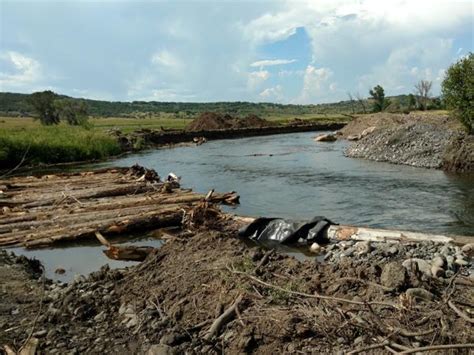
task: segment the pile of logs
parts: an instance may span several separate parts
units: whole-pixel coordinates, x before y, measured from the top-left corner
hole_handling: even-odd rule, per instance
[[[197,194],[189,190],[179,188],[178,184],[169,181],[161,182],[157,172],[138,166],[127,168],[114,168],[83,172],[37,176],[16,177],[0,180],[0,247],[14,246],[35,247],[45,246],[60,241],[69,241],[84,238],[95,238],[96,231],[105,235],[121,234],[154,229],[171,226],[179,226],[188,212],[205,199],[204,195]],[[231,204],[238,203],[238,195],[234,192],[224,194],[212,193],[207,202]]]

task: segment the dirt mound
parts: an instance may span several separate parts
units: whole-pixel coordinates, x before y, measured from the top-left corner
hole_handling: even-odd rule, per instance
[[[225,115],[213,112],[205,112],[187,126],[186,129],[190,131],[201,131],[225,129],[235,129],[259,127],[260,128],[274,125],[274,123],[261,118],[256,115],[249,115],[244,118],[237,118],[227,114]]]
[[[146,353],[150,348],[159,353],[239,353],[246,352],[269,353],[330,353],[364,348],[379,343],[373,353],[380,353],[386,345],[391,349],[405,350],[426,345],[468,343],[474,341],[474,333],[467,323],[448,304],[448,300],[460,307],[474,303],[473,287],[456,281],[469,282],[462,275],[466,269],[461,269],[450,279],[425,277],[418,269],[406,270],[401,266],[407,257],[430,257],[434,252],[443,253],[440,245],[428,244],[424,246],[414,245],[410,248],[389,244],[375,250],[369,245],[366,255],[360,254],[359,246],[349,241],[330,246],[331,262],[321,263],[310,260],[300,262],[293,258],[257,247],[249,247],[228,225],[225,229],[181,233],[168,240],[163,247],[150,255],[143,263],[125,270],[102,269],[86,278],[80,276],[69,286],[49,285],[34,333],[40,340],[39,347],[43,352],[108,353]],[[21,327],[9,332],[10,343],[22,344],[27,334]],[[448,256],[462,252],[452,245]]]
[[[261,118],[259,116],[251,114],[243,118],[240,118],[234,121],[234,125],[233,128],[243,128],[258,127],[258,128],[271,126],[275,125],[275,123]]]
[[[210,112],[206,112],[201,114],[198,118],[189,123],[186,128],[187,130],[196,131],[212,130],[232,128],[233,124],[233,117],[229,115],[222,115],[218,113]]]

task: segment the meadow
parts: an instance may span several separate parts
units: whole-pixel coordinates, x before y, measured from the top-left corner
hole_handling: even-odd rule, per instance
[[[176,117],[172,114],[162,113],[158,116],[152,116],[144,118],[125,118],[121,117],[103,118],[90,118],[88,127],[72,126],[62,123],[56,126],[44,126],[38,121],[30,117],[0,117],[0,170],[17,166],[21,161],[23,165],[53,164],[104,159],[121,153],[121,148],[115,138],[107,132],[114,130],[119,130],[124,133],[142,129],[184,129],[195,117]],[[284,114],[275,114],[264,118],[272,121],[284,124],[296,118],[312,121],[326,122],[331,121],[345,121],[349,117],[341,115],[311,114],[294,115]]]

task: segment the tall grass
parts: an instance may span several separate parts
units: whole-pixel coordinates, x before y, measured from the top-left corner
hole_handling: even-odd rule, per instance
[[[102,159],[121,152],[118,142],[112,137],[101,131],[87,130],[81,127],[65,126],[44,127],[40,126],[17,129],[0,128],[0,169],[12,167],[18,164],[25,155],[25,165],[34,165],[40,163],[50,164],[89,160],[98,159]]]

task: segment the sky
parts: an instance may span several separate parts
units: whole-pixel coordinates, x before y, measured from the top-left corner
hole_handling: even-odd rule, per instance
[[[433,81],[433,94],[438,96],[445,71],[449,65],[474,50],[474,2],[470,0],[370,0],[342,1],[338,0],[182,1],[116,1],[108,0],[48,1],[0,0],[0,91],[27,93],[48,89],[68,96],[118,101],[183,101],[194,102],[241,101],[310,104],[348,100],[348,93],[367,97],[369,89],[380,83],[388,96],[414,92],[414,84],[422,79]]]

